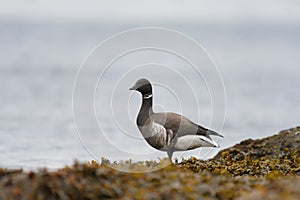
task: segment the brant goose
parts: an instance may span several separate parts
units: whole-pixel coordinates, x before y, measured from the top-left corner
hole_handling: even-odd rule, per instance
[[[187,118],[178,114],[169,112],[165,113],[155,113],[152,108],[152,96],[153,98],[152,90],[152,86],[150,82],[146,79],[139,79],[135,84],[130,90],[136,90],[142,94],[142,105],[140,109],[139,113],[137,117],[137,125],[139,130],[149,145],[156,149],[163,151],[166,151],[171,162],[172,162],[172,156],[174,151],[184,151],[194,149],[200,147],[220,147],[210,136],[211,135],[223,137],[222,135],[216,132],[207,129],[191,121]]]

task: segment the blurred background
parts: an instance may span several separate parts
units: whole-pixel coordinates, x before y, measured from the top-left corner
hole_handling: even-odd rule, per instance
[[[248,138],[260,138],[274,134],[281,130],[300,125],[300,95],[299,91],[300,81],[300,2],[295,0],[270,0],[238,1],[230,0],[225,2],[215,1],[190,1],[183,3],[179,0],[155,1],[148,2],[135,0],[131,1],[61,0],[44,1],[27,0],[0,1],[0,95],[0,167],[35,169],[41,167],[57,168],[71,163],[75,160],[88,161],[94,158],[83,147],[75,130],[72,111],[72,93],[75,76],[82,62],[96,45],[112,35],[133,28],[151,26],[169,28],[179,31],[193,38],[204,47],[217,66],[224,81],[227,97],[226,108],[227,112],[223,132],[225,138],[219,141],[222,149]],[[131,158],[111,155],[102,148],[100,140],[97,157],[104,156],[112,160],[126,160]],[[198,122],[207,126],[210,121],[204,116]],[[199,157],[199,152],[196,150],[185,156],[193,155]],[[149,147],[143,143],[136,149]],[[157,153],[158,157],[166,157],[164,153]],[[119,131],[112,131],[116,138]],[[208,113],[203,104],[203,113]],[[139,95],[135,101],[139,104]],[[132,113],[133,118],[138,113]]]

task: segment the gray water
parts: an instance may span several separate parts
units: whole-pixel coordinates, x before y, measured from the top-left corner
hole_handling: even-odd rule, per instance
[[[299,88],[300,60],[299,56],[300,48],[300,25],[293,23],[271,23],[254,21],[225,23],[208,23],[186,22],[146,24],[128,23],[76,22],[4,20],[0,20],[0,89],[1,93],[0,104],[0,167],[35,169],[41,167],[56,168],[71,164],[75,159],[83,161],[105,157],[111,160],[122,160],[133,159],[127,155],[118,154],[107,148],[106,141],[97,140],[97,130],[90,130],[90,136],[81,136],[86,143],[84,147],[75,129],[72,110],[72,95],[73,85],[77,71],[89,52],[99,43],[113,34],[132,28],[147,26],[158,26],[174,29],[188,35],[204,46],[218,67],[224,82],[227,97],[226,106],[226,117],[223,130],[224,139],[218,139],[222,149],[248,138],[260,138],[274,134],[281,130],[299,125],[300,117],[300,97]],[[133,155],[135,152],[142,153],[134,159],[141,160],[155,159],[165,157],[165,153],[158,152],[149,147],[142,139],[134,140],[124,137],[114,123],[104,120],[112,115],[108,110],[101,113],[101,108],[106,108],[108,103],[104,101],[96,106],[104,121],[103,127],[109,134],[108,138],[121,148],[130,151]],[[156,88],[156,96],[157,109],[180,112],[179,105],[166,90]],[[203,125],[208,127],[211,113],[207,91],[203,89],[203,96],[199,105],[201,115],[198,119],[191,111],[189,117]],[[129,117],[127,113],[119,113],[119,118],[130,118],[132,124],[127,125],[134,128],[134,122],[140,103],[140,95],[132,94],[129,104],[131,109]],[[215,150],[206,155],[204,150],[194,150],[182,156],[212,157],[217,151]],[[107,83],[118,78],[118,70],[109,72],[106,78]],[[136,58],[132,56],[122,62],[131,62]],[[150,157],[143,156],[143,152],[153,152]],[[117,105],[124,104],[121,97]],[[139,136],[137,129],[131,134]],[[89,152],[85,149],[90,148],[93,152]],[[193,104],[188,107],[193,110]],[[174,156],[181,157],[181,153]]]

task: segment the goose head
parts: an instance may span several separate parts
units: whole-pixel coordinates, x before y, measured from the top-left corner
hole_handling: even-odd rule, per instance
[[[130,90],[134,90],[139,92],[144,96],[142,97],[148,96],[152,96],[152,86],[150,82],[146,79],[142,78],[142,79],[137,80],[135,84],[130,89]]]

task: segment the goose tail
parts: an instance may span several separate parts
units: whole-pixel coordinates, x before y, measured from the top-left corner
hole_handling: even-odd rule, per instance
[[[203,127],[198,125],[198,127],[196,135],[199,135],[206,136],[206,137],[211,139],[210,136],[212,136],[225,137],[221,134],[216,132]]]
[[[211,130],[207,130],[207,135],[212,136],[216,136],[224,138],[225,137],[221,134]]]

